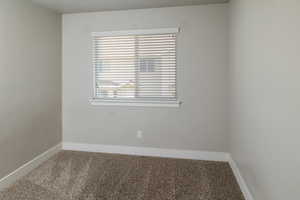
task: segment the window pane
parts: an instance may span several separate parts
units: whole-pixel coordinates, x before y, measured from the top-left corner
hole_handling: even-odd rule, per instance
[[[154,35],[144,35],[122,36],[104,37],[94,36],[94,58],[96,93],[97,98],[111,99],[158,100],[162,101],[167,100],[172,100],[176,99],[176,34],[156,34]]]

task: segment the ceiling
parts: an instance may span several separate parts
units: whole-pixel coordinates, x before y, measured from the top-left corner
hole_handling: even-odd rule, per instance
[[[50,8],[57,11],[61,13],[66,13],[87,12],[100,11],[123,10],[133,9],[152,8],[167,7],[176,6],[195,5],[206,4],[221,3],[225,3],[230,0],[32,0],[32,1],[41,5],[45,7]]]

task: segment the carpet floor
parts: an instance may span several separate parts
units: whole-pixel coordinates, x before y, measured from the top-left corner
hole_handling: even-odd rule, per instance
[[[0,192],[0,199],[3,200],[245,200],[235,179],[231,169],[228,163],[222,162],[198,161],[192,160],[159,158],[110,154],[62,151],[35,169],[26,176],[4,191]]]

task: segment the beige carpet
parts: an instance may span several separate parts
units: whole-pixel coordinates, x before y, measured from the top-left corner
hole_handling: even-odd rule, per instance
[[[190,160],[127,156],[121,155],[62,151],[40,166],[14,185],[0,193],[0,200],[244,200],[241,192],[230,168],[227,163],[219,162],[196,161]]]

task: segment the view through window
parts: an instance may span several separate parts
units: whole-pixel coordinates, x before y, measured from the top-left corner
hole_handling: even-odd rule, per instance
[[[167,101],[176,100],[176,33],[165,33],[163,34],[146,34],[118,36],[94,36],[94,59],[95,81],[95,96],[99,99],[135,100],[150,101],[154,100],[161,101]]]

